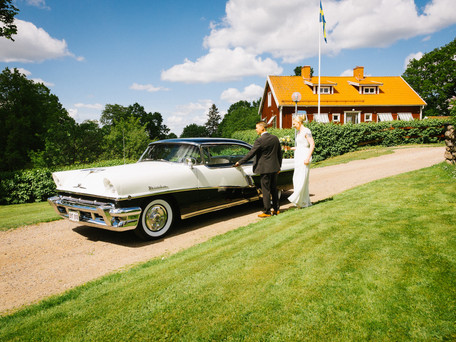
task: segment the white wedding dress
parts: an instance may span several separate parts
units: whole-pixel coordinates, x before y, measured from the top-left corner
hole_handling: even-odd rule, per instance
[[[294,152],[294,164],[293,185],[294,191],[292,195],[288,197],[288,200],[299,207],[307,207],[312,205],[310,200],[309,191],[309,174],[310,162],[308,165],[304,165],[304,161],[310,152],[310,145],[305,135],[312,136],[311,131],[305,127],[301,127],[303,128],[298,132],[296,138],[296,149]]]

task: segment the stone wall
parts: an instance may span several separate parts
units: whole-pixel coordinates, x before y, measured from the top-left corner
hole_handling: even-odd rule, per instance
[[[448,125],[445,134],[445,138],[446,150],[444,156],[445,158],[447,163],[452,164],[456,164],[456,136],[455,127],[452,125]]]

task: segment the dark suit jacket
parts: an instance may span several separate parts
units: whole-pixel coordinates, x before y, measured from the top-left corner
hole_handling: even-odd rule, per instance
[[[257,138],[252,148],[247,155],[242,158],[239,162],[239,164],[244,163],[254,157],[256,157],[254,161],[253,168],[253,172],[257,174],[261,174],[274,173],[280,171],[281,166],[282,162],[282,152],[280,143],[277,137],[266,132]]]

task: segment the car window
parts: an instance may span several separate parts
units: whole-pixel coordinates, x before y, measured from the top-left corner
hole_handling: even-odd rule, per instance
[[[213,145],[207,145],[203,147],[204,164],[211,166],[225,166],[232,165],[238,161],[243,157],[249,152],[249,148],[241,145],[233,144],[215,144]]]
[[[140,161],[166,161],[184,163],[187,158],[193,158],[197,163],[201,163],[202,159],[198,147],[192,145],[182,144],[151,144],[141,158]]]

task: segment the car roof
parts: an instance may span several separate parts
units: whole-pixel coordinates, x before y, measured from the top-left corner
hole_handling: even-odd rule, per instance
[[[200,138],[185,138],[167,139],[156,141],[149,144],[164,143],[186,143],[200,145],[204,144],[219,143],[235,143],[252,146],[251,145],[241,140],[225,138],[213,138],[204,137]]]

